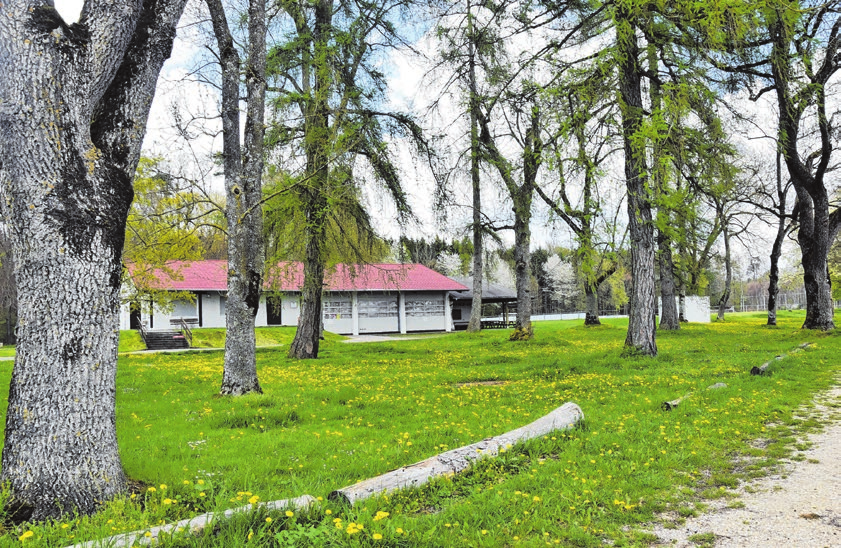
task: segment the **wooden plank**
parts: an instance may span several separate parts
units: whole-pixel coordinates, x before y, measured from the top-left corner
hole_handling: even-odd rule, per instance
[[[583,412],[577,404],[568,402],[532,423],[504,434],[486,439],[476,443],[442,453],[408,466],[357,483],[330,493],[328,499],[352,504],[360,500],[388,493],[399,489],[419,487],[434,478],[461,472],[468,468],[472,462],[484,457],[494,456],[517,443],[543,436],[556,430],[572,428],[584,418]]]

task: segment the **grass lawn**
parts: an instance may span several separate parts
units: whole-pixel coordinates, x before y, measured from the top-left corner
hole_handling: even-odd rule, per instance
[[[200,537],[170,539],[164,546],[560,546],[646,545],[651,539],[635,528],[667,508],[687,517],[703,508],[704,500],[728,495],[741,478],[760,474],[780,457],[795,454],[794,434],[816,426],[819,420],[795,416],[792,411],[839,377],[840,335],[802,331],[803,313],[780,312],[780,327],[766,328],[764,314],[729,315],[726,323],[689,324],[678,332],[658,332],[659,357],[620,359],[627,321],[609,320],[599,328],[585,328],[577,322],[536,322],[535,341],[508,343],[506,330],[453,334],[439,338],[364,344],[342,344],[339,337],[327,337],[318,361],[287,360],[285,347],[258,350],[258,369],[264,395],[233,399],[216,396],[222,375],[223,352],[121,355],[118,376],[118,437],[126,473],[143,485],[133,497],[111,503],[97,516],[61,523],[4,525],[1,546],[19,546],[19,537],[30,530],[29,545],[61,546],[176,520],[202,512],[309,494],[324,500],[306,513],[249,513]],[[535,440],[478,464],[465,474],[348,508],[326,501],[329,491],[529,423],[568,400],[579,404],[587,418],[583,427]],[[751,377],[748,370],[807,341],[815,345],[772,364],[770,376]],[[263,335],[277,344],[288,343],[295,331],[286,329]],[[6,392],[13,362],[0,362],[0,386]],[[693,394],[671,412],[662,411],[661,402]],[[210,347],[223,336],[215,330],[200,330]],[[752,464],[733,465],[735,455],[752,455]],[[707,391],[709,385],[724,382],[727,388]]]

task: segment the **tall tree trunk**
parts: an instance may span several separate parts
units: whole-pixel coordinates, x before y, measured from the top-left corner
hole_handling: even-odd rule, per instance
[[[830,235],[828,210],[829,201],[825,191],[821,192],[814,189],[810,196],[798,188],[799,206],[799,221],[798,242],[801,249],[801,262],[804,272],[804,284],[806,296],[806,318],[802,327],[809,329],[829,330],[834,329],[834,303],[832,299],[827,257],[834,234]]]
[[[176,24],[186,0],[86,2],[79,23],[68,27],[50,3],[13,0],[5,2],[0,19],[0,53],[4,74],[0,81],[0,172],[4,213],[10,221],[18,294],[18,345],[10,389],[2,463],[2,480],[11,487],[19,515],[39,520],[76,512],[91,513],[102,503],[127,490],[117,446],[115,407],[121,257],[127,214],[133,195],[131,186],[159,70],[171,51]]]
[[[476,50],[471,7],[468,1],[467,10],[467,28],[469,49],[468,70],[469,84],[470,136],[470,166],[472,193],[472,226],[473,252],[473,291],[471,313],[467,328],[468,333],[481,331],[483,272],[483,246],[481,208],[480,159],[478,116],[479,103],[476,74]]]
[[[685,282],[681,281],[678,286],[679,316],[679,321],[682,323],[688,322],[686,314],[686,287]]]
[[[663,148],[661,134],[654,137],[652,158],[651,181],[658,200],[657,213],[657,238],[661,300],[659,329],[670,330],[680,330],[680,325],[675,298],[674,268],[671,249],[670,226],[670,212],[664,199],[670,192],[667,187]],[[651,111],[659,114],[662,110],[662,93],[660,85],[657,79],[652,79],[650,86]],[[659,69],[657,51],[653,44],[649,44],[647,48],[649,71],[656,74]]]
[[[318,357],[322,323],[322,296],[325,268],[322,248],[324,236],[323,224],[324,220],[319,218],[319,205],[327,206],[314,196],[312,206],[307,208],[308,218],[313,219],[311,229],[307,232],[306,259],[304,263],[304,286],[302,290],[302,300],[301,311],[295,336],[290,346],[289,357],[301,359],[313,359]]]
[[[329,119],[330,111],[328,102],[332,87],[331,73],[327,66],[318,65],[326,54],[332,20],[333,0],[318,0],[315,5],[315,16],[313,38],[315,56],[312,74],[314,81],[312,88],[312,98],[307,109],[307,119],[305,123],[305,147],[307,158],[307,173],[311,178],[304,199],[306,209],[304,283],[302,294],[302,306],[297,330],[289,351],[289,357],[301,359],[313,359],[318,357],[322,320],[322,296],[326,259],[323,248],[326,228],[328,204],[326,194],[330,180],[329,149]]]
[[[587,326],[601,325],[599,316],[598,299],[598,286],[590,283],[585,283],[584,289],[585,291],[586,305],[585,320],[584,325]]]
[[[533,338],[533,328],[531,320],[531,296],[530,241],[531,235],[530,226],[532,203],[538,170],[542,162],[542,143],[540,137],[540,110],[535,104],[532,108],[531,124],[526,132],[525,146],[523,152],[523,183],[518,187],[510,175],[510,169],[504,168],[503,176],[507,175],[506,182],[513,203],[515,246],[514,252],[517,295],[517,316],[516,327],[509,340],[529,340]],[[491,158],[495,158],[498,151],[494,145]],[[498,162],[505,159],[499,158],[495,163],[499,167],[503,166]],[[487,129],[483,123],[483,137]]]
[[[770,263],[767,312],[768,310],[767,325],[777,326],[777,300],[779,288],[779,260],[781,256],[782,245],[787,232],[786,227],[786,194],[782,182],[781,153],[777,151],[776,160],[776,172],[778,200],[778,225],[770,256]]]
[[[641,88],[642,68],[639,62],[639,51],[634,20],[627,7],[619,6],[616,11],[618,34],[617,60],[620,68],[619,89],[621,97],[622,129],[624,148],[624,164],[628,197],[628,205],[632,287],[630,296],[629,325],[625,343],[625,354],[657,355],[655,312],[655,242],[651,208],[651,198],[646,178],[645,151],[640,141],[644,114]]]
[[[514,231],[515,235],[514,251],[515,273],[517,300],[517,313],[515,329],[510,336],[510,340],[528,340],[534,337],[531,316],[532,305],[531,300],[530,240],[531,233],[529,225],[530,213],[524,220],[522,216],[515,215]],[[515,205],[515,209],[531,206],[531,196],[527,198],[520,196]],[[521,202],[528,202],[527,205]]]
[[[730,298],[732,287],[732,265],[730,249],[730,231],[726,219],[722,219],[723,230],[722,231],[725,248],[725,287],[718,304],[718,312],[717,317],[719,321],[724,321],[726,305]]]
[[[253,392],[262,393],[256,370],[256,358],[255,319],[259,306],[262,282],[262,251],[261,178],[262,174],[263,118],[265,95],[265,4],[259,0],[251,0],[249,10],[248,60],[246,73],[247,95],[247,107],[244,150],[240,144],[239,79],[240,75],[240,60],[231,35],[221,0],[206,0],[211,17],[219,49],[222,78],[223,149],[228,229],[227,249],[228,259],[228,291],[226,305],[226,336],[223,375],[220,393],[224,395],[240,395]]]
[[[666,330],[676,330],[680,329],[680,321],[676,299],[676,286],[673,271],[673,265],[672,254],[669,239],[661,229],[658,233],[659,260],[660,274],[661,312],[659,327]]]

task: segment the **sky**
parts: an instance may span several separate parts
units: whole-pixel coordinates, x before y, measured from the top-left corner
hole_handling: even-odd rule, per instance
[[[67,23],[71,24],[78,20],[79,15],[83,6],[84,0],[55,0],[54,2],[56,9]]]
[[[149,119],[147,136],[144,142],[144,155],[165,155],[172,165],[183,170],[183,174],[193,178],[204,179],[206,185],[217,191],[223,188],[220,178],[214,174],[207,160],[212,151],[221,149],[219,135],[201,135],[188,148],[172,125],[172,112],[180,112],[187,120],[191,117],[215,116],[219,99],[213,88],[198,81],[191,73],[194,58],[201,47],[190,38],[190,14],[189,9],[182,21],[172,58],[164,66]],[[466,225],[469,208],[456,207],[447,226],[440,226],[435,222],[431,199],[433,188],[432,177],[422,164],[412,160],[407,151],[398,152],[398,162],[404,166],[404,181],[410,201],[421,223],[411,229],[410,235],[416,237],[432,237],[438,232],[455,237],[466,235],[457,231]],[[411,55],[395,55],[390,60],[389,98],[391,107],[399,110],[422,109],[438,93],[435,84],[423,76],[427,70]],[[561,222],[554,226],[548,222],[548,215],[544,208],[537,207],[533,224],[533,248],[550,245],[571,245],[571,234]],[[393,221],[394,215],[392,205],[375,191],[367,193],[370,204],[380,219],[380,230],[390,237],[401,235]],[[78,19],[84,0],[55,0],[55,7],[67,22],[72,23]],[[499,190],[488,188],[485,192],[486,200],[502,213],[509,209]],[[763,249],[746,250],[749,255],[767,256],[764,243],[757,246]],[[442,117],[455,117],[451,110],[459,108],[454,103]],[[510,245],[513,241],[511,234],[502,234],[504,241]],[[469,203],[469,196],[463,194],[458,201],[463,204]],[[210,127],[206,133],[214,134],[218,130]],[[758,149],[761,143],[753,142]]]

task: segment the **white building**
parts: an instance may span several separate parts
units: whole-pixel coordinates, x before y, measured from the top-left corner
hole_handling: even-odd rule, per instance
[[[465,290],[464,286],[420,264],[392,264],[346,265],[340,264],[326,272],[322,307],[325,330],[341,334],[380,333],[405,333],[415,331],[450,331],[452,327],[449,292]],[[172,276],[162,271],[155,272],[155,289],[176,291],[191,297],[173,301],[166,307],[136,303],[124,305],[121,312],[121,329],[136,329],[142,324],[151,329],[169,329],[171,320],[181,318],[189,319],[200,327],[224,327],[227,284],[227,262],[222,260],[179,262],[167,266],[178,275]],[[257,326],[295,326],[298,322],[303,281],[303,266],[300,262],[279,263],[269,274],[255,321]]]

